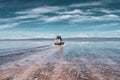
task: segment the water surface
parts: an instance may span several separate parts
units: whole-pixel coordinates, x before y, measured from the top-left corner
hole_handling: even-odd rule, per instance
[[[60,76],[64,79],[61,80],[69,80],[69,78],[73,79],[74,80],[80,80],[78,79],[85,80],[120,80],[120,42],[108,41],[110,42],[77,42],[71,41],[65,42],[65,45],[63,46],[55,46],[54,47],[53,42],[39,42],[25,41],[13,42],[9,41],[11,42],[0,42],[2,44],[0,48],[0,66],[4,65],[8,63],[11,63],[15,61],[18,61],[19,66],[24,64],[28,64],[28,63],[32,65],[35,63],[39,65],[40,71],[45,70],[41,73],[45,76],[46,75],[45,71],[46,72],[50,74],[49,77],[47,75],[43,80],[46,80],[47,77],[49,78],[47,80],[57,80],[51,77],[52,76],[59,75],[57,78]],[[49,45],[52,46],[48,48],[44,45]],[[41,77],[38,79],[42,79]],[[22,63],[21,61],[22,59]]]

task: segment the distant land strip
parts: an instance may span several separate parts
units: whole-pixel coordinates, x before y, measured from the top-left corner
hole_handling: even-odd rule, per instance
[[[107,37],[76,37],[74,38],[63,38],[64,41],[83,41],[81,42],[88,41],[120,41],[120,38],[118,36],[117,38],[109,37],[105,38]],[[0,41],[54,41],[56,39],[54,38],[33,38],[29,39],[0,39]]]

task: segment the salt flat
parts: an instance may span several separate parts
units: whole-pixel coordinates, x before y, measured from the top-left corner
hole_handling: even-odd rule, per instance
[[[0,56],[4,57],[4,59],[0,58],[1,62],[5,63],[0,65],[0,80],[120,80],[120,43],[118,42],[70,42],[70,45],[68,41],[64,46],[59,46],[49,45],[44,47],[40,47],[39,45],[36,47],[24,49],[15,50],[13,56],[13,53],[9,53],[9,57],[7,52],[5,56],[5,54]],[[18,56],[14,59],[12,59],[10,58],[14,56]],[[10,60],[8,61],[6,63],[6,60]]]

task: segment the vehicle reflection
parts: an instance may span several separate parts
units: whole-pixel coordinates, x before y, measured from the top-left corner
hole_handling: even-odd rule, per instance
[[[62,58],[63,50],[64,50],[64,46],[62,45],[55,45],[55,55],[57,59],[58,59]]]

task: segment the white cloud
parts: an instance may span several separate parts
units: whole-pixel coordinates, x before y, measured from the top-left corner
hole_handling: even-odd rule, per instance
[[[16,14],[40,14],[53,12],[58,10],[63,9],[63,7],[51,6],[44,6],[46,7],[41,7],[30,9],[24,11],[16,12]]]
[[[68,15],[67,13],[65,14],[60,15],[56,16],[50,16],[52,17],[46,16],[45,16],[39,19],[43,20],[41,21],[50,22],[55,22],[63,20],[66,20],[66,18],[68,23],[69,23],[73,22],[71,23],[76,23],[90,21],[88,22],[99,21],[119,21],[120,19],[120,17],[116,15],[112,14],[100,16],[91,16],[76,14],[74,14],[76,12],[68,12]],[[69,14],[69,13],[73,13],[73,14]]]
[[[46,22],[55,22],[63,20],[68,20],[65,22],[72,23],[76,23],[90,21],[88,22],[99,21],[116,21],[120,20],[120,17],[117,15],[111,14],[100,16],[92,16],[88,15],[90,16],[84,15],[85,14],[79,10],[78,9],[74,9],[76,10],[65,12],[60,12],[62,13],[56,16],[51,16],[39,15],[35,14],[37,15],[32,15],[28,14],[27,16],[27,14],[22,16],[18,16],[13,18],[1,19],[0,21],[3,22],[1,21],[7,22],[4,24],[6,25],[6,23],[15,23],[18,21],[21,23],[28,23],[32,21],[30,20],[31,21],[27,20],[29,21],[23,20],[21,19],[27,19],[31,18],[36,19],[33,21],[43,21],[43,23]],[[76,14],[78,13],[83,13],[83,14]],[[2,24],[1,26],[3,26]]]
[[[120,20],[120,17],[116,15],[112,14],[108,14],[110,15],[97,16],[91,16],[79,15],[75,16],[74,14],[74,18],[70,20],[70,21],[74,23],[79,22],[92,21],[114,21],[118,20],[116,21]]]
[[[99,11],[109,14],[109,13],[113,13],[114,12],[108,9],[100,9]]]
[[[120,13],[120,10],[113,10],[105,9],[101,9],[100,11],[108,14],[115,13]]]
[[[84,12],[78,9],[74,9],[76,10],[62,12],[58,12],[58,14],[84,14]]]
[[[45,16],[41,14],[46,13],[51,13],[56,11],[59,10],[63,9],[63,7],[51,6],[46,6],[44,7],[33,8],[28,10],[23,11],[19,11],[14,14],[18,14],[17,15],[19,14],[19,16],[8,18],[0,19],[0,23],[5,23],[5,24],[7,27],[6,23],[16,23],[18,21],[22,23],[26,22],[27,21],[22,19],[27,19],[32,18],[37,20],[37,19],[41,17],[42,18],[46,17]],[[28,20],[27,22],[29,22]],[[2,24],[1,26],[3,26]]]
[[[14,27],[20,24],[21,23],[5,23],[7,24],[0,25],[0,29],[9,28],[10,27]]]
[[[19,21],[21,25],[23,23],[28,23],[34,20],[35,21],[40,21],[41,23],[44,22],[42,23],[47,22],[55,22],[63,20],[68,20],[65,22],[72,23],[76,23],[90,21],[88,22],[99,21],[116,21],[120,20],[120,16],[114,14],[112,13],[114,12],[108,9],[101,9],[103,8],[98,9],[100,8],[96,9],[98,8],[93,9],[89,9],[85,11],[84,9],[84,11],[80,9],[69,10],[72,8],[70,7],[75,7],[88,6],[101,5],[101,3],[99,2],[94,2],[90,3],[83,3],[73,4],[66,6],[48,6],[40,7],[29,9],[23,11],[19,11],[14,14],[20,15],[15,17],[10,18],[0,19],[0,23],[2,23],[2,22],[6,24],[0,25],[0,26],[4,26],[4,28],[10,27],[5,23],[11,23],[9,24],[17,23],[15,22]],[[94,11],[94,10],[104,12],[108,14],[101,16],[93,16],[90,14],[97,14]],[[48,15],[44,15],[44,13],[56,13],[56,15],[51,15],[53,16]],[[115,10],[113,11],[119,12],[120,12],[119,10]],[[30,20],[24,20],[26,19],[30,19],[28,18],[33,18]],[[14,26],[16,24],[12,25]]]
[[[15,20],[20,19],[25,19],[32,18],[36,18],[40,16],[41,15],[25,15],[21,16],[18,16],[12,19],[17,19]]]
[[[120,10],[116,9],[103,8],[92,8],[94,9],[89,9],[89,11],[94,12],[92,11],[97,12],[95,11],[102,12],[108,14],[120,13]]]
[[[84,3],[72,4],[68,6],[71,7],[83,7],[90,6],[94,6],[101,5],[101,3],[99,2],[91,2],[89,3]]]
[[[42,15],[21,15],[23,16],[19,16],[11,18],[0,19],[0,22],[7,22],[5,23],[12,22],[17,22],[19,20],[32,18],[37,18],[41,16]]]
[[[106,15],[97,17],[94,16],[90,18],[93,20],[99,21],[112,20],[120,20],[120,17],[116,15],[112,14],[108,14],[110,15]]]
[[[88,15],[95,14],[93,12],[89,11],[84,11],[79,9],[76,9],[67,11],[63,11],[55,12],[60,15],[74,15],[72,16],[77,15],[82,15],[80,16],[84,15]]]
[[[59,15],[59,16],[47,17],[41,18],[43,21],[48,22],[54,22],[63,20],[72,18],[72,15]]]

